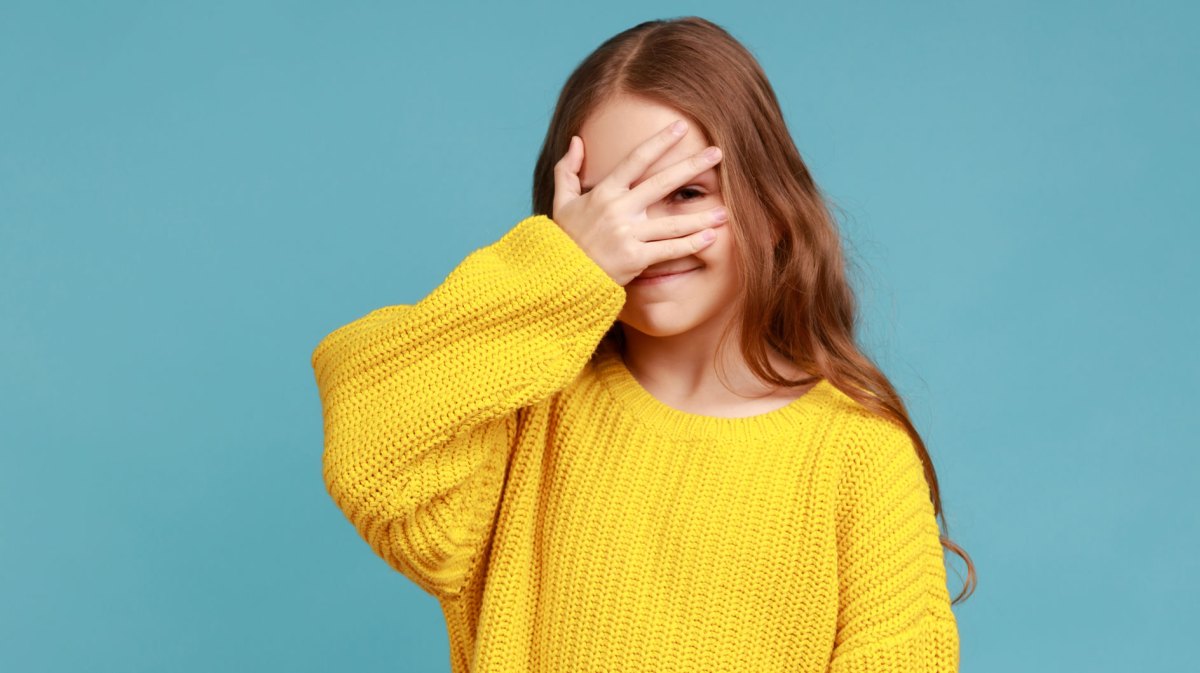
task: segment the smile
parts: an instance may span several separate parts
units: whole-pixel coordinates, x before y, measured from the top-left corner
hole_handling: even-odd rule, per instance
[[[673,280],[681,278],[695,271],[699,270],[700,266],[686,271],[645,278],[638,277],[631,281],[628,285],[653,285],[670,282]]]

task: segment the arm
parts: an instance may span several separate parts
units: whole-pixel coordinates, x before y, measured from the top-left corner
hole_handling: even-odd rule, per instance
[[[837,525],[839,594],[838,632],[829,672],[834,673],[947,673],[959,670],[959,645],[956,618],[951,610],[939,531],[922,462],[909,435],[900,427],[882,419],[874,418],[849,428],[852,437],[845,448],[839,480]]]
[[[518,410],[544,399],[564,387],[578,374],[623,306],[626,292],[551,219],[538,215],[523,219],[495,243],[472,252],[427,296],[416,304],[382,307],[326,335],[312,352],[312,364],[323,409],[324,436],[323,477],[330,496],[373,550],[391,566],[436,598],[458,595],[471,572],[490,533],[519,424]]]

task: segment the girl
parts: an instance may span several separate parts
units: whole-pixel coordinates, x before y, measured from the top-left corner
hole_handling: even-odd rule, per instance
[[[455,673],[527,671],[954,671],[959,663],[958,630],[947,589],[942,544],[971,560],[939,532],[937,480],[926,450],[894,389],[854,343],[855,309],[833,220],[789,136],[773,92],[754,57],[723,29],[701,18],[643,22],[607,41],[581,63],[564,86],[535,170],[533,212],[493,243],[472,252],[430,294],[416,304],[384,306],[329,333],[311,358],[325,415],[324,479],[329,493],[377,555],[439,601],[447,624]]]

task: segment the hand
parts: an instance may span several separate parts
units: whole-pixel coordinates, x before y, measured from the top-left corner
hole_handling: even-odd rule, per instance
[[[584,157],[582,139],[572,136],[568,152],[554,165],[555,189],[552,218],[576,243],[581,249],[619,284],[624,286],[653,264],[691,255],[711,244],[716,235],[715,228],[723,225],[726,219],[723,206],[696,213],[648,218],[646,207],[668,195],[720,161],[720,149],[713,147],[717,155],[710,159],[700,152],[663,169],[630,189],[629,185],[688,132],[686,127],[676,134],[669,125],[636,147],[605,177],[586,194],[582,194],[578,175]],[[704,239],[711,232],[712,240]]]

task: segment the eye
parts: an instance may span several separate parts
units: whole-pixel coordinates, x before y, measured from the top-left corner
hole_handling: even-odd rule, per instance
[[[682,198],[679,201],[686,202],[693,201],[704,196],[704,193],[696,189],[688,187],[675,191],[674,196],[689,194],[693,196]]]

